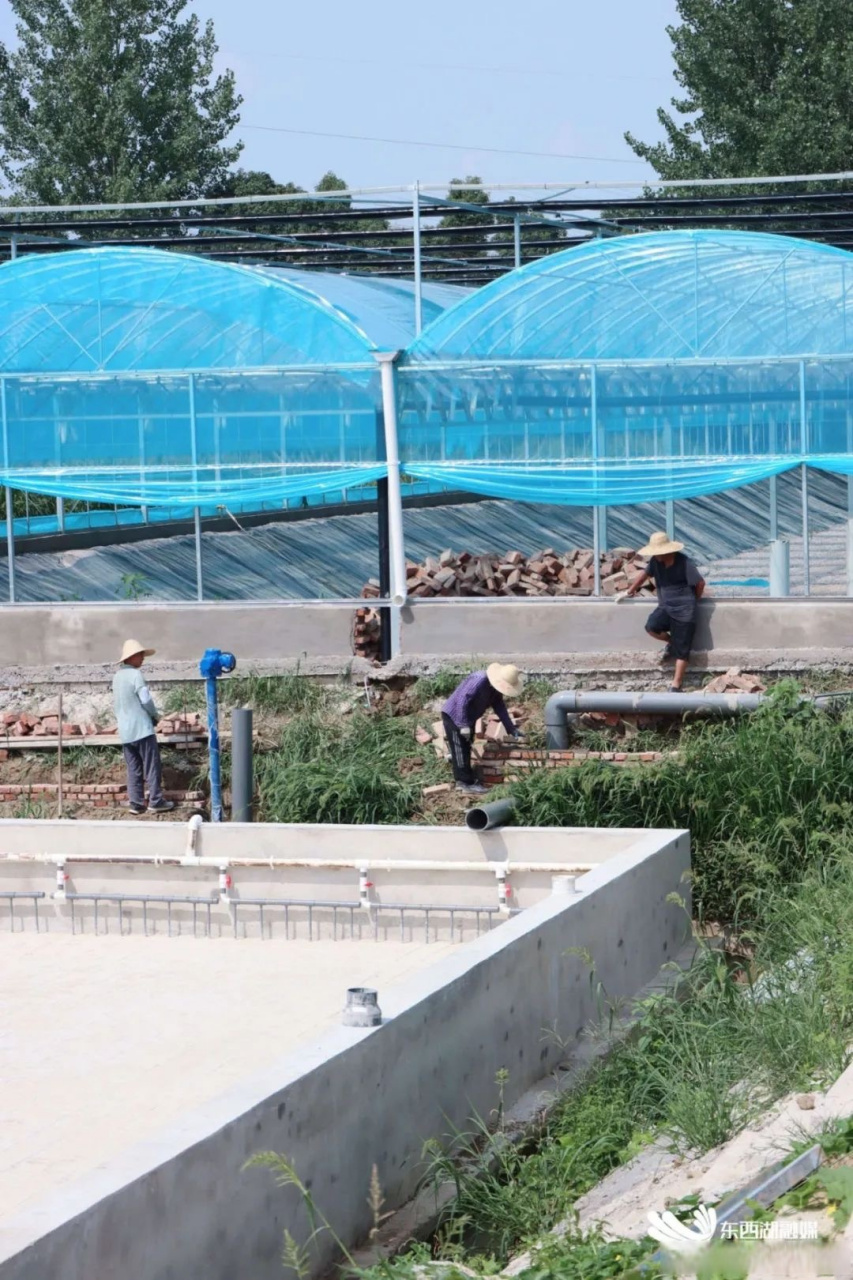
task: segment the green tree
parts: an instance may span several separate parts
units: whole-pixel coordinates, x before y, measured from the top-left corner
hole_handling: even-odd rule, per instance
[[[472,206],[488,206],[490,201],[489,194],[477,185],[483,180],[478,176],[468,175],[464,179],[456,178],[451,179],[446,199],[452,202]],[[490,235],[484,230],[481,235],[474,234],[469,237],[445,237],[438,235],[430,238],[430,244],[454,246],[441,251],[443,257],[481,258],[489,255],[489,249],[468,249],[467,245],[490,241]],[[465,227],[492,227],[495,221],[495,216],[487,212],[479,213],[466,208],[444,214],[438,225],[440,230]]]
[[[840,171],[853,168],[853,17],[850,0],[678,0],[679,24],[667,28],[673,47],[676,80],[685,94],[671,100],[672,112],[662,108],[657,113],[667,138],[658,144],[644,143],[627,132],[626,139],[637,155],[647,160],[662,179],[720,177]]]
[[[221,183],[243,144],[223,145],[238,121],[239,102],[232,71],[213,77],[213,59],[217,50],[212,23],[201,25],[196,15],[182,16],[187,0],[9,0],[17,20],[18,47],[12,52],[0,48],[0,126],[4,176],[18,195],[40,203],[86,203],[202,197]]]

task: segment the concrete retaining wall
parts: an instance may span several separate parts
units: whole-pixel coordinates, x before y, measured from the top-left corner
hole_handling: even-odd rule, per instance
[[[652,605],[649,601],[627,601],[617,605],[612,600],[554,599],[546,600],[500,600],[457,603],[431,602],[406,607],[402,612],[402,649],[407,656],[425,654],[441,656],[488,653],[494,656],[522,656],[530,654],[574,654],[659,653],[661,647],[644,633],[644,623]],[[853,647],[853,600],[828,600],[813,598],[794,600],[707,600],[700,603],[695,643],[696,651],[736,653],[772,649],[805,653]]]
[[[256,664],[263,670],[291,668],[299,662],[307,673],[322,674],[373,670],[364,661],[352,658],[352,631],[355,609],[345,605],[291,602],[274,603],[162,604],[114,604],[13,605],[0,607],[0,630],[3,636],[0,682],[44,667],[43,678],[107,679],[128,635],[157,647],[157,656],[146,670],[190,678],[197,675],[197,661],[208,645],[235,651],[241,668]],[[479,653],[523,659],[537,655],[652,657],[660,650],[643,632],[650,603],[569,598],[538,600],[429,601],[410,605],[401,611],[401,655],[415,664],[420,659],[468,658]],[[784,600],[706,600],[700,605],[696,651],[738,657],[770,651],[818,660],[822,653],[853,657],[853,600],[812,598]]]
[[[579,1037],[595,1010],[588,974],[575,949],[587,949],[595,961],[597,977],[613,999],[632,995],[677,953],[685,937],[686,915],[666,898],[674,889],[686,894],[682,878],[690,863],[687,833],[652,832],[584,878],[582,893],[572,898],[552,896],[399,988],[379,993],[386,1021],[380,1028],[365,1032],[341,1028],[190,1116],[156,1139],[64,1190],[11,1225],[0,1244],[0,1280],[195,1280],[280,1280],[282,1230],[286,1227],[302,1240],[308,1234],[303,1211],[292,1189],[278,1190],[264,1170],[243,1171],[245,1160],[263,1149],[286,1153],[343,1239],[351,1244],[365,1238],[372,1224],[367,1198],[374,1164],[390,1210],[411,1196],[419,1180],[421,1144],[490,1111],[497,1104],[496,1072],[507,1069],[506,1101],[510,1104],[566,1058],[566,1045]],[[321,1243],[314,1270],[329,1264],[328,1244]]]
[[[115,664],[124,642],[129,636],[156,649],[158,662],[192,662],[196,664],[208,646],[232,651],[242,660],[271,661],[329,657],[346,664],[352,652],[351,635],[355,609],[315,603],[198,603],[160,604],[143,602],[118,604],[7,605],[0,608],[0,626],[3,636],[2,666],[49,667],[55,664]]]

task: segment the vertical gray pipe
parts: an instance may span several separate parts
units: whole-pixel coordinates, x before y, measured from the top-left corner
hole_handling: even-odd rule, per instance
[[[231,786],[232,798],[231,815],[232,821],[245,823],[253,821],[253,713],[251,709],[234,709],[232,716],[231,771]]]
[[[787,597],[790,593],[790,543],[785,539],[775,539],[770,545],[769,593],[771,598],[780,598]]]

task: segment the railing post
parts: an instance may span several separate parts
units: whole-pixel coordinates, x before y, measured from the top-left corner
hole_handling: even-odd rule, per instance
[[[521,235],[520,218],[516,215],[513,221],[514,259],[514,265],[516,269],[520,268],[522,264]]]

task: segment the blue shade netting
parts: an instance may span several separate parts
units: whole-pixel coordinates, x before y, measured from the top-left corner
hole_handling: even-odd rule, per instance
[[[0,394],[1,398],[0,483],[66,498],[153,506],[220,503],[246,507],[366,484],[383,474],[380,381],[374,352],[401,348],[415,335],[413,286],[401,282],[224,264],[161,250],[106,248],[27,256],[0,268]],[[468,291],[426,285],[423,294],[423,314],[428,321]]]
[[[804,463],[845,471],[839,460],[853,453],[853,263],[847,252],[786,237],[750,233],[697,231],[647,234],[603,240],[545,258],[490,284],[439,317],[408,347],[399,376],[401,451],[408,474],[475,491],[531,501],[602,505],[683,498],[747,484]]]

